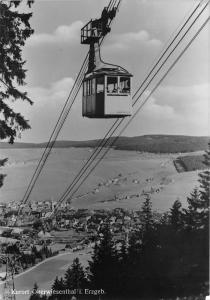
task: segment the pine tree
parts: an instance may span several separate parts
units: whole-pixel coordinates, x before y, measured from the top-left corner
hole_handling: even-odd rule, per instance
[[[209,149],[205,152],[204,157],[204,163],[206,166],[206,170],[205,170],[199,174],[200,190],[200,197],[199,210],[200,208],[202,215],[203,213],[203,225],[207,227],[208,227],[209,223],[209,209],[210,189],[210,142],[208,145]]]
[[[177,231],[182,228],[183,228],[183,218],[182,205],[178,198],[174,203],[171,209],[170,210],[170,223],[172,227],[175,231]]]
[[[146,195],[146,197],[145,201],[144,201],[141,209],[141,213],[142,227],[141,231],[142,237],[142,247],[146,248],[151,247],[153,247],[155,242],[155,238],[154,233],[155,233],[154,228],[154,220],[153,216],[151,199],[149,195]]]
[[[168,211],[166,212],[164,212],[161,217],[160,220],[159,224],[165,226],[167,226],[170,222],[170,215]]]
[[[4,179],[6,176],[6,174],[0,174],[0,189],[3,185]],[[8,160],[8,158],[4,158],[6,159],[0,159],[0,167],[5,165],[5,164]]]
[[[146,196],[145,202],[144,200],[141,210],[142,228],[144,233],[148,231],[153,227],[154,223],[153,219],[152,206],[151,199],[148,193]]]
[[[188,229],[194,229],[202,227],[208,228],[209,224],[209,208],[210,186],[210,150],[209,148],[204,155],[204,162],[207,168],[207,169],[200,173],[199,174],[199,181],[200,185],[199,189],[195,188],[191,194],[187,199],[188,204],[188,208],[184,210],[185,214],[185,219],[186,225]],[[209,142],[209,146],[210,148],[210,144]]]
[[[195,188],[190,195],[190,197],[187,197],[188,207],[187,209],[184,209],[184,215],[185,225],[188,230],[195,230],[199,228],[202,224],[202,217],[200,211],[200,205],[201,207],[200,198],[200,193],[198,189],[199,188]]]
[[[19,90],[17,87],[25,85],[26,70],[24,67],[25,62],[22,57],[22,48],[25,44],[26,39],[30,37],[33,32],[30,25],[29,20],[33,14],[29,13],[21,13],[16,10],[21,1],[6,1],[0,0],[0,110],[1,114],[0,125],[0,139],[4,139],[8,138],[10,143],[13,143],[15,139],[22,131],[30,128],[28,121],[19,113],[14,111],[8,103],[19,99],[32,104],[32,101],[28,98],[27,93]],[[31,4],[32,0],[28,2]]]
[[[4,180],[6,176],[6,174],[0,174],[0,188],[3,186]]]
[[[156,232],[152,209],[152,205],[150,196],[146,194],[146,198],[142,205],[140,213],[141,223],[141,228],[134,231],[131,235],[129,241],[128,252],[127,275],[126,280],[127,278],[126,290],[125,292],[128,298],[132,295],[138,297],[139,295],[144,296],[148,291],[151,292],[153,285],[153,276],[155,275],[156,245]]]
[[[89,263],[89,278],[93,288],[100,289],[100,288],[104,289],[109,296],[115,292],[118,285],[118,280],[119,276],[117,268],[118,266],[117,255],[115,247],[110,230],[109,226],[107,223],[102,230],[102,237],[99,243],[95,243],[94,251],[92,259]]]
[[[119,279],[118,284],[119,282],[118,290],[125,294],[128,289],[128,267],[129,263],[128,252],[128,247],[126,239],[121,242],[121,246],[120,250],[118,254],[118,265]]]
[[[128,295],[132,293],[134,295],[138,294],[139,290],[141,289],[142,269],[142,256],[141,258],[142,252],[142,234],[140,230],[136,230],[131,233],[129,239],[129,243],[127,251],[127,257],[128,255],[127,261],[125,265],[126,270],[125,271],[125,276],[126,282],[124,286],[125,292]]]
[[[85,273],[81,264],[80,263],[78,258],[75,258],[70,268],[68,268],[65,274],[64,279],[64,284],[67,289],[82,289],[86,287],[87,287],[87,282],[86,278]]]
[[[33,255],[35,255],[36,258],[38,255],[38,251],[35,245],[34,244],[31,248],[31,251]]]
[[[142,245],[142,232],[138,230],[132,232],[129,239],[128,252],[128,257],[130,264],[131,264],[135,265],[139,259],[140,253],[141,255]]]
[[[142,286],[141,287],[142,293],[153,296],[153,294],[156,289],[156,285],[158,281],[156,280],[157,276],[157,258],[158,260],[157,251],[157,232],[154,220],[152,209],[152,204],[151,200],[150,195],[147,195],[145,201],[144,201],[141,209],[142,223],[141,236],[142,234],[142,240],[139,268],[140,269],[139,276],[141,278],[141,282]],[[137,281],[136,289],[139,285]]]
[[[55,280],[52,286],[52,290],[55,292],[56,291],[61,291],[65,289],[65,286],[64,281],[62,277],[59,279],[57,275],[55,279]],[[65,295],[54,293],[53,292],[52,296],[49,297],[49,300],[61,300],[65,299]]]
[[[128,246],[126,240],[123,240],[121,244],[121,246],[119,256],[119,260],[123,262],[124,263],[125,263],[128,257]]]
[[[29,300],[40,300],[41,298],[39,294],[37,293],[38,289],[38,287],[37,283],[35,283],[30,297]]]
[[[64,285],[63,281],[64,283],[62,276],[59,280],[58,276],[56,276],[55,280],[52,286],[52,289],[55,290],[63,290],[64,286]]]

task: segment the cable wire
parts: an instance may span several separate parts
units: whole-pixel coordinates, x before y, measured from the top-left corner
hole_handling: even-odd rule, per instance
[[[86,180],[89,176],[95,169],[97,166],[103,159],[110,149],[116,142],[120,136],[139,112],[149,99],[151,96],[162,82],[166,77],[171,70],[176,64],[193,42],[210,20],[210,17],[208,17],[193,37],[188,43],[187,45],[182,51],[169,68],[163,76],[158,82],[144,101],[132,117],[123,128],[120,132],[117,137],[115,137],[110,146],[110,147],[107,148],[105,152],[102,156],[96,163],[88,173],[79,185],[76,190],[72,193],[70,197],[71,197],[77,192],[80,187]],[[66,197],[69,197],[69,194],[65,196],[64,201]],[[55,212],[53,214],[54,217],[56,213],[56,209]]]
[[[19,206],[18,213],[19,214],[21,210],[21,204],[26,203],[30,195],[39,176],[50,153],[52,148],[54,145],[58,135],[70,111],[78,93],[80,89],[84,75],[85,71],[86,71],[88,62],[89,52],[88,52],[78,75],[76,79],[69,95],[61,112],[57,122],[54,128],[46,147],[31,179],[27,189]],[[70,105],[70,107],[66,110],[67,105],[68,105],[72,95],[73,95],[73,99]],[[119,0],[116,9],[118,9],[120,4],[121,0]],[[104,42],[104,37],[102,37],[100,44],[100,45]],[[109,26],[111,25],[112,21],[112,19],[109,24]]]
[[[78,75],[74,85],[67,99],[59,118],[53,131],[47,145],[43,154],[35,171],[30,182],[26,192],[23,198],[22,203],[26,203],[37,180],[51,151],[51,150],[54,145],[58,135],[70,111],[73,105],[77,95],[81,87],[81,86],[85,71],[87,68],[89,52],[88,53],[85,59],[82,67]],[[65,111],[66,107],[68,103],[75,86],[76,86],[77,90],[76,90],[69,108]],[[59,125],[59,120],[63,117],[63,119]],[[118,4],[118,8],[121,1],[122,0],[120,0]],[[100,44],[103,42],[104,38],[103,36],[101,43]],[[55,137],[53,137],[54,132],[55,133]],[[66,114],[62,117],[63,113]],[[80,74],[82,76],[79,78]],[[56,131],[57,127],[58,129],[56,133]],[[21,209],[20,207],[19,212]]]
[[[175,49],[174,49],[167,58],[162,65],[165,63],[165,62],[169,57]],[[119,127],[119,125],[124,121],[122,120],[121,120],[117,127]],[[188,28],[188,32],[189,31],[193,24],[192,23],[190,28]],[[195,21],[194,19],[194,23],[196,21],[198,17],[197,17]],[[183,38],[178,42],[180,43]],[[88,167],[85,167],[85,171],[87,168]],[[138,101],[136,100],[134,104]],[[199,16],[201,14],[200,12]],[[101,148],[100,152],[102,150]],[[73,183],[75,181],[74,179]],[[185,32],[185,34],[184,37],[186,34]],[[178,45],[177,43],[177,45],[176,48]],[[160,69],[162,66],[159,68]],[[141,95],[138,97],[139,98]],[[84,175],[84,172],[83,173]]]
[[[163,65],[171,55],[183,39],[186,35],[186,34],[191,28],[201,14],[203,12],[207,5],[206,5],[199,14],[190,26],[183,36],[179,41],[178,43],[172,51],[167,57],[163,64],[161,66],[158,70],[155,75],[157,74],[160,69],[161,69]],[[63,195],[58,202],[59,204],[61,200],[62,202],[63,200],[66,196],[72,190],[68,188],[64,194]],[[121,124],[124,120],[125,119],[121,119],[120,123],[117,126],[114,130],[114,133],[116,130]],[[134,105],[135,105],[142,94],[142,92],[138,97],[134,103]],[[87,169],[89,167],[86,165],[85,164],[85,169],[82,174],[82,176]],[[74,187],[81,178],[81,175],[78,180],[74,186],[72,187]],[[70,187],[73,184],[76,179],[76,177],[71,184]],[[117,121],[113,124],[113,126],[115,125]],[[82,168],[79,173],[80,174],[83,168]],[[152,79],[154,79],[155,76],[154,75]],[[93,157],[93,156],[95,153],[94,154],[90,156]],[[110,132],[110,131],[112,128],[108,131]],[[97,156],[99,154],[98,152]],[[133,119],[132,117],[131,120]],[[113,143],[111,146],[112,147]],[[100,151],[102,150],[101,148]],[[198,6],[197,7],[198,9]],[[175,38],[176,40],[176,37]],[[106,135],[107,137],[107,134]],[[110,149],[110,146],[109,147]],[[89,163],[89,160],[88,161]]]
[[[186,21],[184,23],[178,31],[172,41],[170,43],[170,38],[169,40],[169,44],[163,52],[155,64],[151,69],[146,77],[134,95],[134,98],[136,95],[143,86],[144,84],[152,73],[161,60],[167,52],[172,45],[173,43],[177,38],[184,28],[196,11],[201,5],[203,1],[205,1],[206,0],[201,0],[196,6],[190,14]]]

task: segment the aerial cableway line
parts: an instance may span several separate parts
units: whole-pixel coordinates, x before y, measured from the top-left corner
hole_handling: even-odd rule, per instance
[[[41,172],[55,143],[59,133],[74,103],[82,84],[82,81],[87,70],[88,64],[89,52],[88,52],[83,63],[79,73],[78,74],[74,84],[67,99],[61,112],[57,122],[54,128],[47,144],[40,160],[35,170],[25,193],[19,205],[19,209],[18,214],[20,213],[21,209],[21,205],[26,203],[28,200],[32,191]],[[113,1],[111,0],[107,8],[106,8],[109,13],[111,9],[116,12],[117,12],[120,6],[121,0],[117,0]],[[102,44],[105,37],[105,35],[102,35],[99,41],[100,45]],[[114,18],[110,19],[108,25],[110,29]]]
[[[187,46],[185,50],[179,56],[172,65],[163,77],[149,95],[143,102],[137,110],[132,118],[128,120],[128,121],[120,132],[120,134],[109,144],[111,136],[124,121],[124,118],[118,122],[118,120],[114,123],[97,148],[82,168],[78,174],[64,193],[58,201],[54,214],[56,214],[56,211],[61,203],[66,200],[66,199],[72,191],[73,189],[97,157],[103,149],[104,146],[106,146],[105,154],[97,161],[95,166],[89,171],[87,176],[82,181],[77,189],[73,193],[70,197],[74,195],[82,184],[92,172],[104,157],[109,150],[114,144],[122,133],[127,127],[130,123],[147,101],[150,97],[152,93],[156,90],[159,85],[164,79],[180,58],[189,47],[193,41],[197,36],[206,24],[204,24],[195,36]],[[174,47],[173,49],[158,69],[152,77],[147,85],[134,102],[133,107],[137,102],[138,100],[146,90],[149,85],[154,79],[160,71],[172,54],[180,44],[186,36],[187,34],[207,7],[209,3],[209,0],[195,18],[186,31]],[[183,29],[189,21],[195,12],[203,1],[202,0],[181,28],[183,31]],[[166,48],[168,50],[172,44],[177,38],[178,34],[177,33],[173,40],[170,44],[170,46]],[[164,51],[164,53],[158,61],[159,63],[167,51]],[[152,72],[158,64],[157,62],[153,68]],[[109,134],[110,134],[109,139],[105,140]],[[144,83],[147,81],[145,79]],[[180,30],[179,33],[180,35]]]
[[[194,10],[192,14],[191,12],[190,18],[189,16],[187,20],[185,23],[182,27],[181,30],[183,29],[186,24],[195,12],[196,8],[197,10],[198,8],[202,2],[203,1],[201,1]],[[157,65],[158,63],[164,55],[168,49],[172,44],[173,42],[177,37],[180,33],[180,30],[173,40],[167,49],[163,54],[159,60],[156,64]],[[101,151],[102,149],[100,148],[105,146],[103,139],[99,144],[99,145],[96,150],[100,149],[99,150]],[[115,125],[117,125],[117,122],[120,120],[117,120],[113,125],[111,129],[108,132],[105,137],[106,138],[109,134]],[[86,167],[85,170],[86,172],[87,168],[87,165],[83,167],[79,174],[80,175],[83,170],[84,167]],[[88,161],[89,164],[90,160],[93,156],[92,154],[91,157]],[[75,180],[77,180],[78,177],[78,175],[76,179],[75,178],[73,182],[74,184]],[[144,81],[143,83],[146,82],[147,77]],[[59,199],[58,204],[59,206],[60,201]],[[114,132],[113,130],[111,134],[115,133]],[[117,127],[120,127],[118,126],[122,123],[120,123]],[[93,154],[95,155],[96,153],[94,152]],[[70,192],[71,188],[70,190],[67,191]],[[121,122],[124,120],[119,121]],[[147,88],[146,86],[145,90]],[[116,127],[115,131],[117,129]],[[80,176],[79,180],[81,178]],[[61,200],[63,198],[62,196]],[[135,101],[134,104],[135,106]],[[82,175],[84,174],[83,172]],[[154,76],[153,77],[154,79]],[[138,90],[139,92],[139,89]],[[106,142],[107,144],[107,141]]]

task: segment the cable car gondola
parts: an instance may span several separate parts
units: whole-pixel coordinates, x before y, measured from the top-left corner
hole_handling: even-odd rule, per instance
[[[110,31],[109,22],[115,15],[115,10],[108,11],[108,9],[104,8],[100,19],[92,20],[81,29],[81,43],[90,45],[88,70],[83,80],[83,87],[82,116],[90,118],[117,118],[129,116],[132,114],[131,79],[133,75],[123,68],[119,66],[103,62],[100,55],[100,49],[99,40],[103,37]]]

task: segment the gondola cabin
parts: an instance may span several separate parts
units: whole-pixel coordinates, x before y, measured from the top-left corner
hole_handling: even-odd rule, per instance
[[[100,41],[111,31],[110,24],[116,14],[117,7],[113,6],[112,8],[106,7],[102,10],[101,18],[89,21],[81,30],[81,43],[90,45],[88,64],[87,72],[83,80],[82,114],[84,117],[95,118],[117,118],[129,116],[132,114],[131,75],[127,70],[119,66],[102,61],[100,54]]]
[[[102,69],[92,73],[86,74],[86,75],[83,81],[83,92],[82,113],[84,117],[95,118],[117,118],[129,116],[132,114],[132,106],[131,83],[131,79],[132,75],[123,69],[120,73],[118,70],[106,70]]]

